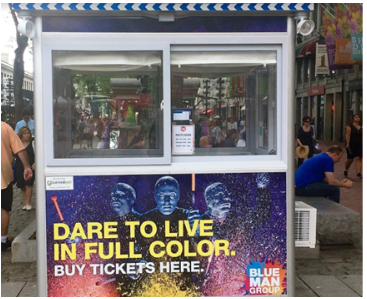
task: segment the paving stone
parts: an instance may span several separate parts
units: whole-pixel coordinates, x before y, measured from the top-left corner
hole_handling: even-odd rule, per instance
[[[36,232],[36,219],[34,219],[21,233],[17,235],[12,244],[12,263],[21,262],[33,262],[37,260],[37,249],[36,240],[30,239],[32,235]]]
[[[361,296],[363,296],[362,291],[362,284],[363,276],[361,275],[345,275],[336,277],[342,281]]]
[[[25,282],[2,282],[1,287],[1,296],[4,297],[17,297],[21,291],[25,284]]]
[[[336,258],[332,259],[332,258],[330,259],[321,259],[320,262],[323,263],[342,263],[346,260],[342,258]]]
[[[359,297],[358,293],[353,290],[334,275],[299,275],[300,279],[309,287],[320,297]]]
[[[295,297],[317,297],[317,295],[303,282],[300,278],[296,276],[295,281]]]
[[[346,270],[347,268],[351,270],[353,270],[353,264],[349,263],[330,263],[332,264],[327,264],[326,267],[333,275],[343,275],[348,274],[348,270]]]
[[[34,282],[27,282],[22,290],[19,295],[19,297],[37,297],[37,284]]]

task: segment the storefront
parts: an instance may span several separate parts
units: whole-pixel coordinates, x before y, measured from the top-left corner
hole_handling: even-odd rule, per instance
[[[347,121],[348,121],[352,120],[354,114],[359,114],[361,117],[363,113],[363,80],[361,79],[356,79],[349,81],[348,104]]]
[[[38,283],[39,296],[197,296],[294,295],[294,131],[294,61],[295,15],[314,8],[311,4],[20,4],[12,6],[22,14],[32,16],[36,31],[34,45],[36,115]]]

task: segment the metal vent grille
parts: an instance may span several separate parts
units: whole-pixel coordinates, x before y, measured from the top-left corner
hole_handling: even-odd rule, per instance
[[[313,207],[306,204],[304,202],[296,201],[295,204],[296,209],[295,210],[295,245],[298,247],[306,247],[315,248],[316,242],[316,214],[317,210]]]

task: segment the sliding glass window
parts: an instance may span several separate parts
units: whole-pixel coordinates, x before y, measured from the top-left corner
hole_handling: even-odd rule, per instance
[[[54,158],[97,158],[124,157],[129,158],[152,157],[162,157],[164,140],[163,131],[163,104],[162,51],[52,51],[53,67],[53,110]]]
[[[194,134],[195,150],[193,154],[197,156],[224,155],[261,155],[276,154],[277,146],[277,115],[276,111],[277,93],[277,50],[245,50],[241,51],[228,49],[229,50],[213,51],[209,50],[203,51],[194,50],[190,51],[180,50],[171,52],[171,98],[172,126],[190,126]],[[181,145],[175,144],[173,139],[173,147]],[[172,148],[174,154],[176,149]]]

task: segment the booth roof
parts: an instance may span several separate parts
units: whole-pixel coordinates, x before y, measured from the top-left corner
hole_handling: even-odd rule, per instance
[[[163,11],[180,12],[194,11],[199,12],[208,11],[212,12],[221,11],[231,11],[244,12],[248,11],[252,12],[256,11],[263,12],[281,12],[285,13],[289,12],[306,11],[310,11],[314,9],[314,3],[232,3],[234,4],[226,3],[173,3],[12,3],[13,10],[22,11],[93,11],[154,11],[159,12]]]

